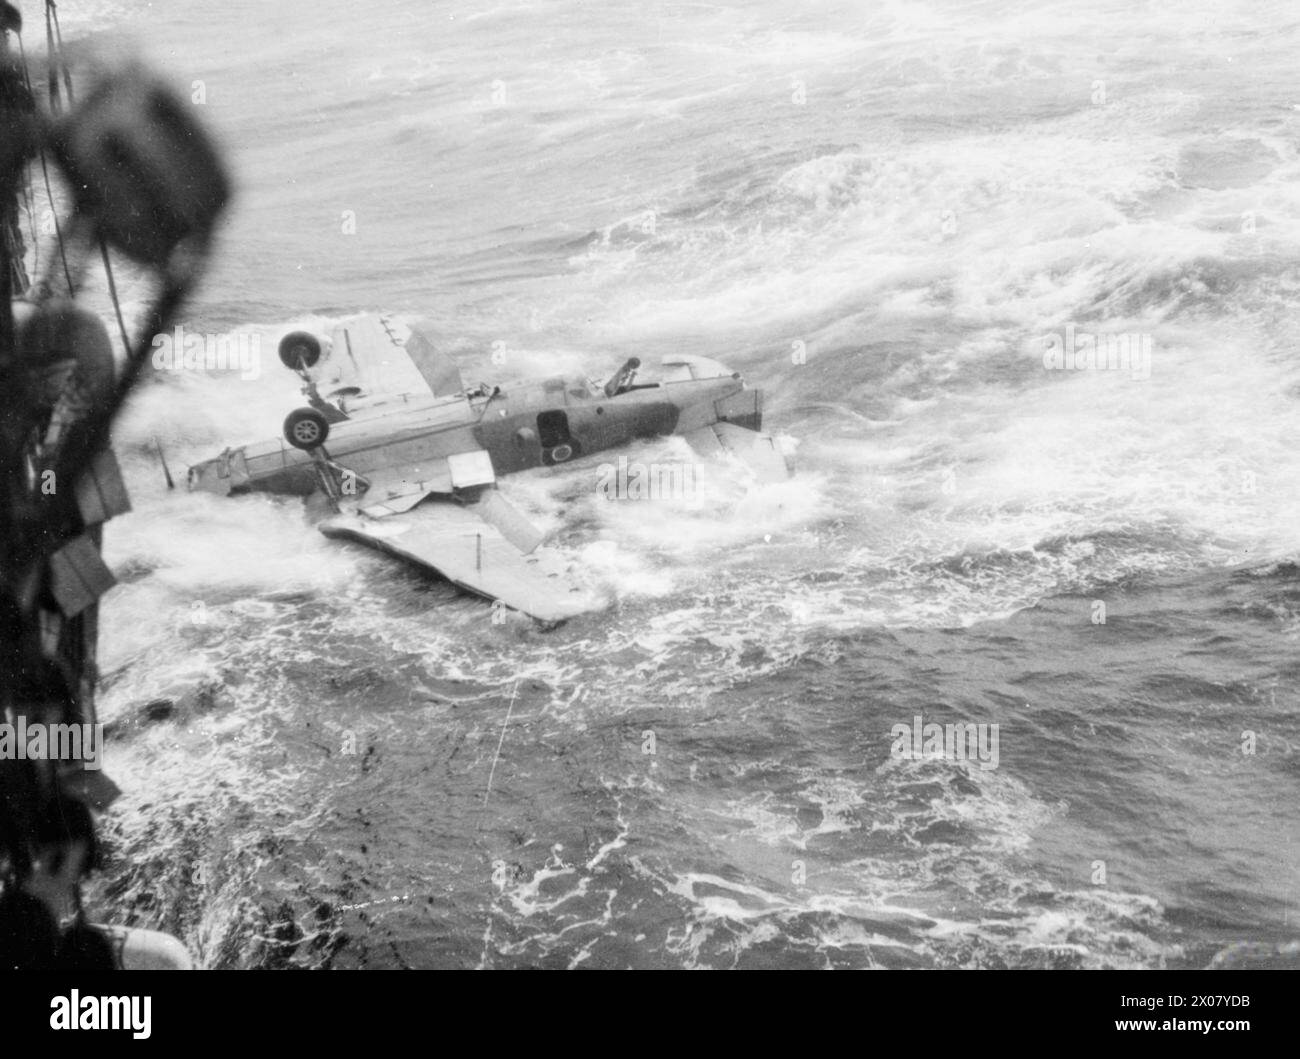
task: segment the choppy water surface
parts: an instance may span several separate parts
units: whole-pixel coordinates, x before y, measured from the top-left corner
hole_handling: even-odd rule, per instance
[[[207,116],[229,149],[242,191],[216,267],[186,326],[261,335],[265,373],[167,374],[141,394],[118,437],[138,509],[111,526],[107,549],[123,584],[107,601],[103,714],[115,722],[109,769],[126,791],[108,826],[114,859],[95,896],[108,914],[181,932],[209,966],[1153,967],[1296,963],[1300,725],[1296,688],[1300,587],[1300,369],[1295,354],[1300,20],[1286,3],[711,4],[239,3],[65,6],[72,37],[131,36],[183,87],[202,80]],[[147,446],[159,434],[174,465],[277,432],[295,389],[272,352],[281,333],[373,309],[427,318],[473,379],[612,371],[623,358],[683,351],[718,357],[767,390],[767,427],[798,442],[799,478],[745,495],[717,468],[688,502],[609,503],[596,493],[594,462],[508,480],[503,487],[616,602],[608,614],[545,632],[315,533],[298,502],[166,494]],[[890,759],[891,727],[925,720],[999,725],[999,765]],[[1073,330],[1151,336],[1150,374],[1043,370],[1044,336]],[[628,452],[646,462],[686,455],[667,439]]]

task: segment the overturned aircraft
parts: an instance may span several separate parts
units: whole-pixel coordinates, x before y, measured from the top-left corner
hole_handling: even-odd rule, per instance
[[[303,330],[287,334],[279,344],[279,359],[302,378],[308,404],[288,414],[281,437],[232,449],[188,469],[189,488],[227,495],[258,491],[316,497],[324,535],[360,542],[407,561],[464,589],[551,624],[602,607],[602,602],[568,582],[561,558],[543,546],[543,535],[498,492],[500,477],[577,460],[640,438],[679,434],[701,455],[735,455],[763,482],[784,480],[792,470],[773,438],[761,433],[762,394],[713,359],[684,356],[665,358],[660,381],[640,381],[640,361],[633,357],[603,386],[572,377],[509,386],[464,386],[457,366],[422,333],[381,316],[367,316],[336,328],[326,341]]]

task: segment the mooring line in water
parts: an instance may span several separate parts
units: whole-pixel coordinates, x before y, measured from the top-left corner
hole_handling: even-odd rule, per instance
[[[519,683],[518,678],[513,689],[506,716],[503,723],[498,744],[490,770],[483,806],[483,810],[486,810],[491,791],[494,774],[499,758],[504,739],[517,694]],[[480,832],[482,828],[482,817],[480,817]]]
[[[506,716],[503,722],[498,744],[490,770],[483,805],[480,813],[479,832],[481,833],[492,786],[493,779],[516,698],[520,681],[517,679],[513,689]],[[492,928],[492,910],[489,906],[483,941],[483,949],[477,969],[484,969],[488,966],[487,960],[490,947]]]

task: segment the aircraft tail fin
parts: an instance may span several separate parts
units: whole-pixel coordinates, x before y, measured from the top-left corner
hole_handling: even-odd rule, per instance
[[[661,364],[667,370],[662,381],[666,382],[685,381],[727,377],[733,377],[736,373],[719,362],[710,358],[680,354],[662,357]]]
[[[790,461],[772,437],[735,424],[720,421],[682,434],[695,451],[707,456],[728,455],[737,457],[753,470],[759,482],[768,483],[788,480],[792,472]]]

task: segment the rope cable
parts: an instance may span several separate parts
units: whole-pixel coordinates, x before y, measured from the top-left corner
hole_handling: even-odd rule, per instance
[[[124,320],[112,265],[106,241],[101,236],[98,241],[108,289],[125,355],[129,358],[133,352]],[[47,23],[52,20],[54,37],[58,49],[57,62],[63,76],[69,107],[73,105],[75,100],[69,65],[66,61],[57,8],[54,0],[46,0]]]

